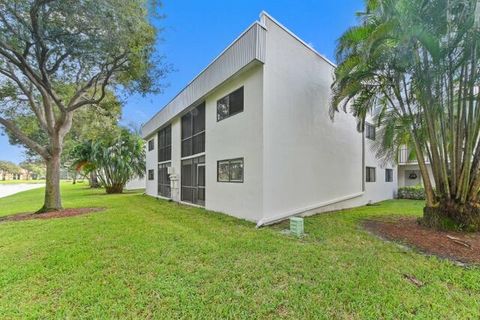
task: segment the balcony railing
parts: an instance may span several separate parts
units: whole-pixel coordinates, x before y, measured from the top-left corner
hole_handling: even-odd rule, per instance
[[[398,159],[398,164],[414,164],[418,163],[418,161],[416,157],[411,157],[410,155],[410,151],[406,148],[402,148],[399,150]],[[425,162],[428,163],[429,163],[429,161],[428,157],[425,157]]]

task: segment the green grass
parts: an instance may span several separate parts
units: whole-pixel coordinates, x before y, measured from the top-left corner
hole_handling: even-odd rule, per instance
[[[0,180],[0,185],[3,184],[32,184],[45,183],[45,180]]]
[[[361,219],[399,215],[417,216],[421,214],[422,201],[386,201],[379,205],[314,216],[304,221],[308,236],[300,240],[280,233],[284,224],[256,230],[254,224],[204,210],[158,200],[134,192],[121,195],[105,195],[99,190],[89,190],[83,185],[63,184],[64,203],[66,207],[106,207],[106,212],[61,219],[0,223],[0,318],[142,318],[253,319],[257,318],[328,319],[400,319],[407,318],[478,319],[480,315],[480,268],[461,268],[448,261],[426,256],[380,240],[363,231],[359,226]],[[37,210],[42,202],[42,188],[0,199],[0,215]],[[426,284],[420,288],[405,280],[403,274],[413,275]]]

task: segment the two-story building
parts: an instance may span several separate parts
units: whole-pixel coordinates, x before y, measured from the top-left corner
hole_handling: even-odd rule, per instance
[[[151,119],[141,129],[147,144],[147,174],[146,191],[148,195],[199,206],[266,225],[299,213],[304,215],[357,206],[392,198],[397,186],[396,166],[382,166],[369,149],[375,137],[375,128],[369,125],[364,133],[357,132],[355,118],[350,114],[338,113],[333,122],[329,116],[331,87],[335,65],[263,11],[259,19],[249,27],[212,62]]]

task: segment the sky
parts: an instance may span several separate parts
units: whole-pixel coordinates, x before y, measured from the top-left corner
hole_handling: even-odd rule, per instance
[[[355,13],[362,10],[363,0],[244,0],[240,1],[218,0],[163,0],[163,11],[165,18],[155,22],[161,30],[156,48],[159,54],[165,56],[165,62],[172,65],[173,69],[162,82],[165,88],[161,94],[142,96],[136,94],[125,98],[121,124],[139,127],[163,107],[252,23],[259,19],[260,12],[265,11],[330,60],[335,62],[334,54],[336,41],[345,30],[356,23]],[[9,145],[6,135],[0,135],[0,160],[7,160],[18,163],[24,160],[24,152],[21,147]]]

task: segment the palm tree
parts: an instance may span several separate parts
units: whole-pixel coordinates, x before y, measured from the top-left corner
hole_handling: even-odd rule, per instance
[[[85,141],[74,147],[71,156],[74,160],[73,163],[78,168],[82,168],[88,173],[94,173],[100,183],[101,186],[106,188],[106,193],[122,193],[126,183],[133,178],[138,177],[142,178],[145,174],[145,152],[144,143],[142,139],[139,135],[132,133],[126,129],[120,129],[119,135],[107,135],[96,141]]]
[[[426,190],[426,204],[422,221],[426,226],[441,227],[452,224],[461,229],[480,230],[480,111],[479,106],[480,66],[478,58],[480,52],[479,5],[476,0],[368,0],[365,11],[359,14],[360,24],[346,31],[339,40],[337,48],[337,58],[339,65],[335,72],[331,110],[332,118],[337,111],[350,109],[359,121],[359,129],[363,130],[365,118],[373,108],[381,108],[376,118],[377,124],[382,127],[377,155],[388,158],[394,158],[399,146],[405,143],[415,152]],[[433,182],[429,176],[425,159],[431,163],[433,174]]]

